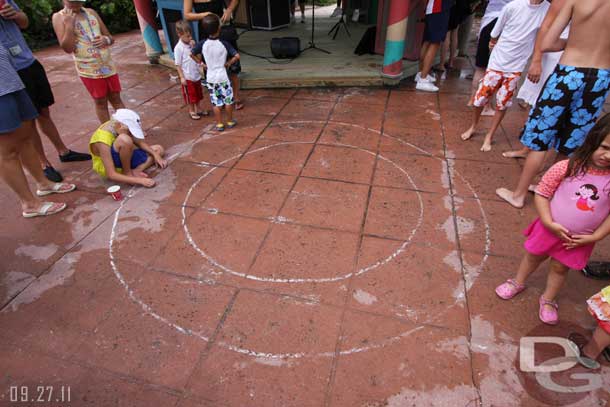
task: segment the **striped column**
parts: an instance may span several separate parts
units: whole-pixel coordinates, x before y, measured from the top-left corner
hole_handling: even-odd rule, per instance
[[[152,0],[134,0],[134,3],[140,27],[146,50],[146,54],[150,61],[155,63],[158,62],[158,57],[163,54],[163,50],[155,21],[155,17],[152,6]]]
[[[402,60],[405,48],[405,39],[407,28],[407,19],[411,1],[407,0],[390,0],[390,4],[388,13],[386,37],[383,66],[382,71],[382,76],[390,78],[401,78],[403,65]]]

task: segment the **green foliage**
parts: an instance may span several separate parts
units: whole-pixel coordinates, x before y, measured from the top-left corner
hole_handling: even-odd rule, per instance
[[[60,10],[63,6],[62,0],[15,0],[18,5],[28,16],[30,20],[30,27],[23,33],[32,49],[53,43],[56,39],[52,28],[51,19],[53,12]],[[84,5],[97,11],[109,29],[111,33],[125,32],[138,27],[136,12],[132,0],[90,0]]]

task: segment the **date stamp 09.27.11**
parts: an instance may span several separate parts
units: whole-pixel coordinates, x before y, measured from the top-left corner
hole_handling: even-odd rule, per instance
[[[63,385],[56,385],[52,386],[46,385],[15,385],[9,387],[8,401],[13,405],[18,406],[56,406],[69,407],[69,404],[72,400],[71,386]]]

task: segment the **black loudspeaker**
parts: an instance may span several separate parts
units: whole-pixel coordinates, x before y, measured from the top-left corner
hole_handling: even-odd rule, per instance
[[[270,43],[271,51],[272,55],[276,58],[280,59],[287,58],[296,58],[300,53],[300,39],[297,37],[283,37],[279,38],[273,38]]]
[[[250,8],[251,24],[252,28],[267,30],[273,30],[290,25],[290,0],[250,0],[249,3]]]

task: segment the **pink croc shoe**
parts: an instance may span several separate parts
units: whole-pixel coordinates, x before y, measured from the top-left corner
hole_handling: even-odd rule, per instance
[[[554,301],[550,301],[546,300],[542,295],[539,300],[539,317],[542,322],[549,325],[554,325],[558,324],[559,320],[558,314],[557,309],[558,311],[558,304]],[[545,305],[549,305],[553,308],[550,311]]]
[[[521,292],[527,287],[518,283],[513,279],[508,279],[507,281],[500,285],[495,289],[496,294],[502,299],[507,300],[512,298]]]

